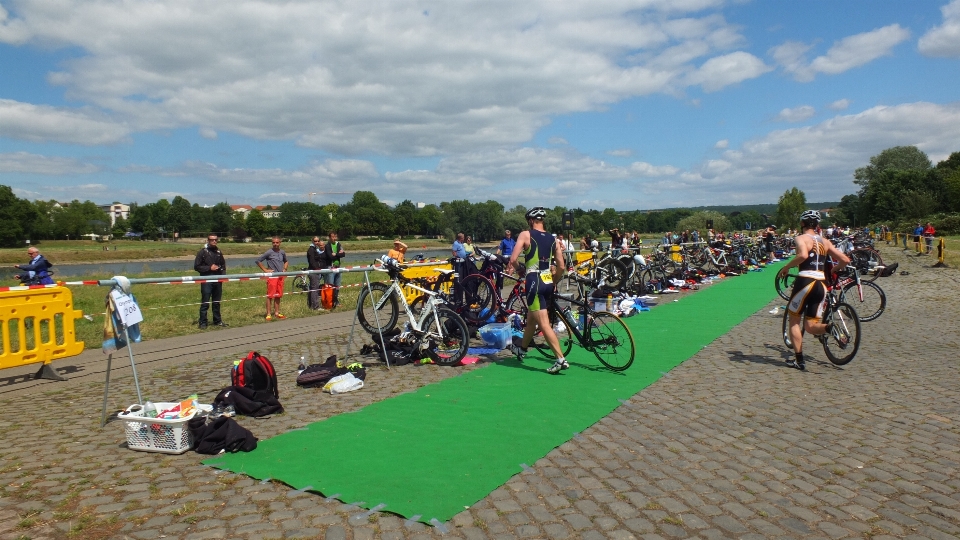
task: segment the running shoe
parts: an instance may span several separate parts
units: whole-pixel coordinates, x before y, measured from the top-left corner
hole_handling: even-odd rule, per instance
[[[285,319],[287,318],[283,315],[279,313],[278,312],[275,316],[275,318],[279,320]]]
[[[791,359],[786,362],[787,367],[793,368],[797,369],[801,371],[805,371],[805,362],[798,362],[794,359]]]
[[[509,348],[511,352],[516,356],[517,360],[522,362],[527,351],[522,347],[522,338],[520,338],[515,336],[512,338],[512,342]]]
[[[562,370],[570,369],[569,363],[564,359],[558,359],[551,367],[547,369],[547,372],[551,374],[555,374]]]
[[[271,321],[274,319],[270,316],[272,315],[267,315],[265,318],[266,321]]]

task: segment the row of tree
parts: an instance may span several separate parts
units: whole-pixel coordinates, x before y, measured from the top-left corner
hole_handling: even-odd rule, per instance
[[[380,201],[372,191],[357,191],[348,203],[319,205],[311,202],[285,202],[275,209],[279,217],[268,218],[256,210],[245,214],[236,212],[225,202],[207,208],[179,196],[141,205],[132,204],[129,219],[118,219],[111,228],[109,215],[91,201],[74,201],[65,206],[53,201],[30,201],[18,198],[8,186],[0,186],[0,246],[21,246],[26,239],[75,239],[90,233],[122,236],[131,231],[147,239],[174,236],[202,235],[211,232],[235,238],[261,238],[276,234],[287,236],[309,236],[336,231],[344,238],[360,236],[444,236],[450,239],[457,231],[472,235],[477,242],[501,239],[504,229],[521,230],[526,227],[524,207],[507,208],[493,200],[477,203],[461,200],[421,206],[406,200],[392,207]],[[882,223],[897,225],[926,218],[937,212],[960,212],[960,151],[934,166],[925,153],[910,145],[887,149],[870,159],[870,164],[853,172],[860,192],[842,197],[830,220],[854,226]],[[795,187],[781,195],[775,216],[763,215],[753,209],[726,213],[679,208],[655,211],[619,211],[556,207],[547,213],[546,230],[563,232],[562,215],[569,210],[573,216],[573,229],[567,232],[575,239],[588,235],[603,236],[612,228],[643,233],[705,229],[710,221],[716,230],[758,229],[774,222],[780,227],[795,227],[797,218],[808,205],[803,191]]]

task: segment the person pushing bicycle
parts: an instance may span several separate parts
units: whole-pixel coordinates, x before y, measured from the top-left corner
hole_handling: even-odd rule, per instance
[[[525,216],[530,229],[519,234],[508,264],[508,269],[515,269],[518,274],[525,272],[526,277],[525,286],[528,311],[522,340],[515,338],[510,350],[522,361],[538,327],[555,355],[556,361],[546,372],[553,374],[570,367],[564,357],[557,337],[550,323],[547,308],[555,288],[554,284],[562,278],[565,272],[563,252],[555,237],[545,231],[543,222],[547,210],[538,206],[529,210]],[[520,264],[518,259],[521,252],[524,256],[524,264]]]
[[[834,271],[839,271],[849,263],[850,259],[828,240],[816,233],[820,222],[820,213],[814,210],[808,210],[801,214],[801,234],[795,237],[796,256],[780,269],[778,273],[779,279],[785,277],[789,269],[795,267],[799,268],[799,274],[794,283],[790,300],[787,308],[789,312],[789,335],[795,354],[795,359],[786,361],[789,367],[806,370],[802,351],[801,317],[803,317],[805,331],[813,335],[821,335],[833,330],[830,326],[820,322],[826,299],[827,290],[825,270],[829,270],[827,266],[827,258],[831,257],[838,263]]]

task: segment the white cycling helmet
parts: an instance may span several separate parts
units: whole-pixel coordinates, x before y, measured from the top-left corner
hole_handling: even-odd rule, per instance
[[[546,210],[542,207],[538,206],[530,209],[525,215],[525,219],[543,220],[546,215]]]
[[[801,223],[811,223],[818,224],[821,220],[821,216],[819,212],[815,210],[807,210],[801,214],[800,219]]]

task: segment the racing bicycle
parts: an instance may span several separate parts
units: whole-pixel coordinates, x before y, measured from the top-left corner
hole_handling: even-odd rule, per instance
[[[372,334],[383,334],[396,328],[401,307],[408,319],[406,330],[415,337],[415,350],[428,351],[428,355],[436,359],[439,363],[447,365],[459,362],[467,353],[470,333],[467,324],[461,316],[445,304],[442,293],[428,290],[401,279],[401,272],[406,268],[393,259],[383,255],[377,270],[387,272],[390,279],[389,283],[372,282],[364,285],[360,290],[357,306],[357,319],[363,329]],[[422,308],[415,316],[401,289],[404,284],[427,295]]]

